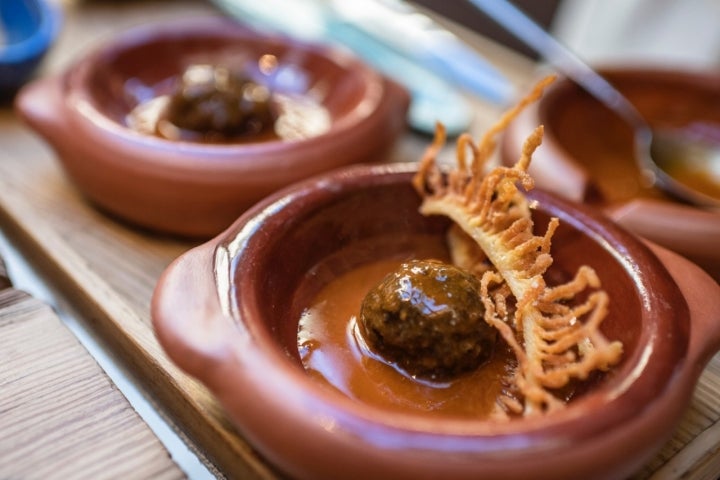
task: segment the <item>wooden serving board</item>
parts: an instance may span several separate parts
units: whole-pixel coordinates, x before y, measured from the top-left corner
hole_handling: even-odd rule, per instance
[[[155,338],[149,316],[150,299],[157,279],[168,263],[194,244],[139,231],[101,213],[88,204],[67,180],[50,150],[37,138],[20,124],[10,110],[0,110],[0,226],[14,241],[30,262],[82,313],[89,325],[105,339],[109,347],[131,368],[151,399],[219,475],[235,478],[275,478],[276,472],[235,432],[212,396],[199,384],[179,371],[167,358]],[[637,477],[715,479],[720,472],[720,357],[716,357],[703,375],[691,407],[673,438],[662,451]],[[116,29],[131,23],[131,19],[148,18],[147,10],[157,13],[158,6],[167,3],[148,1],[119,6],[87,3],[88,9],[69,12],[71,45],[57,47],[62,52],[72,51],[79,38],[108,33],[96,25],[111,25]],[[429,141],[408,136],[398,147],[394,159],[416,160]],[[515,61],[503,53],[501,61],[520,78],[534,69],[532,64]],[[192,12],[205,11],[202,2],[174,2],[173,12],[182,11],[182,6],[192,6]],[[498,110],[487,109],[480,115],[492,119],[497,118]],[[59,69],[68,60],[55,58],[50,63]],[[89,33],[82,22],[90,22],[95,29]],[[498,52],[491,49],[485,52],[490,56]]]
[[[60,320],[50,307],[26,293],[11,288],[0,262],[0,433],[0,478],[62,478],[85,479],[110,478],[141,478],[176,479],[185,478],[184,474],[171,459],[167,451],[121,393],[112,383],[92,357]]]

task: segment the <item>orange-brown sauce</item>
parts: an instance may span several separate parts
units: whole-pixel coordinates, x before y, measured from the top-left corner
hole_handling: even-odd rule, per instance
[[[363,298],[386,274],[396,269],[401,264],[401,260],[382,260],[359,267],[337,278],[322,289],[300,319],[298,345],[301,359],[306,370],[312,377],[333,387],[350,397],[364,403],[392,410],[452,417],[483,418],[490,414],[503,387],[503,383],[514,363],[514,358],[503,342],[499,341],[490,359],[483,366],[471,373],[444,383],[431,383],[410,378],[367,352],[358,342],[354,328]]]
[[[689,155],[693,156],[691,148],[688,152],[669,147],[664,149],[664,155],[656,156],[656,163],[667,174],[686,186],[711,197],[720,199],[720,153],[713,155],[707,155],[699,154],[692,158],[685,158]],[[713,133],[717,139],[713,141],[703,141],[709,148],[713,148],[716,152],[720,152],[720,126],[718,125]],[[684,135],[691,146],[693,141],[703,142],[702,139],[697,139],[691,132]],[[685,134],[680,130],[679,135]]]

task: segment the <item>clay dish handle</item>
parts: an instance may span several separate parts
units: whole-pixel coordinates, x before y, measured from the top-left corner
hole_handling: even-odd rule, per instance
[[[16,97],[14,107],[19,116],[32,128],[48,141],[54,148],[62,148],[63,144],[62,140],[68,130],[67,126],[68,120],[64,114],[64,104],[62,84],[64,78],[59,75],[43,77],[28,84],[21,89]]]
[[[213,267],[214,244],[206,243],[177,258],[163,273],[154,292],[151,305],[153,325],[159,339],[174,362],[193,377],[200,377],[214,390],[223,380],[222,374],[214,375],[211,372],[220,372],[233,354],[235,347],[244,347],[242,329],[222,307],[216,284],[216,277]]]
[[[652,251],[662,262],[677,284],[689,307],[691,331],[688,352],[688,360],[694,367],[694,374],[687,379],[693,385],[705,366],[720,349],[720,285],[698,266],[677,254],[655,244],[647,242]]]
[[[607,207],[605,211],[615,222],[642,237],[650,239],[686,257],[705,268],[714,278],[720,278],[720,262],[717,258],[720,241],[720,214],[685,205],[650,199],[637,198],[621,205]]]

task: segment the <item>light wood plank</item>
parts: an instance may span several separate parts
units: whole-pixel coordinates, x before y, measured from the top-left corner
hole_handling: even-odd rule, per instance
[[[82,479],[129,478],[181,479],[185,477],[156,437],[89,354],[48,306],[22,292],[10,288],[0,291],[0,433],[0,478],[28,479],[65,478]]]

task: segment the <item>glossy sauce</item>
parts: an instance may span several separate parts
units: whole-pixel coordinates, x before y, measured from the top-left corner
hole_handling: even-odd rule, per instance
[[[708,167],[700,169],[694,168],[681,160],[677,162],[670,162],[660,165],[669,175],[685,185],[697,191],[716,199],[720,199],[720,172],[713,171],[712,167]]]
[[[388,273],[398,268],[401,260],[382,260],[359,267],[339,277],[323,288],[301,317],[298,336],[299,353],[306,371],[317,380],[330,385],[350,397],[364,403],[396,411],[417,412],[440,416],[467,418],[486,418],[493,412],[497,398],[503,389],[503,379],[508,377],[515,359],[502,341],[498,342],[490,359],[478,369],[458,378],[442,383],[417,380],[407,376],[374,356],[362,346],[355,328],[361,303],[366,293]]]
[[[691,146],[693,141],[700,142],[712,150],[713,154],[706,154],[700,153],[694,156],[691,148],[687,151],[676,149],[672,145],[664,148],[664,155],[655,157],[656,164],[671,177],[694,190],[716,199],[720,199],[720,124],[714,126],[705,124],[674,133],[685,137]],[[698,135],[697,130],[703,131],[703,135]]]

